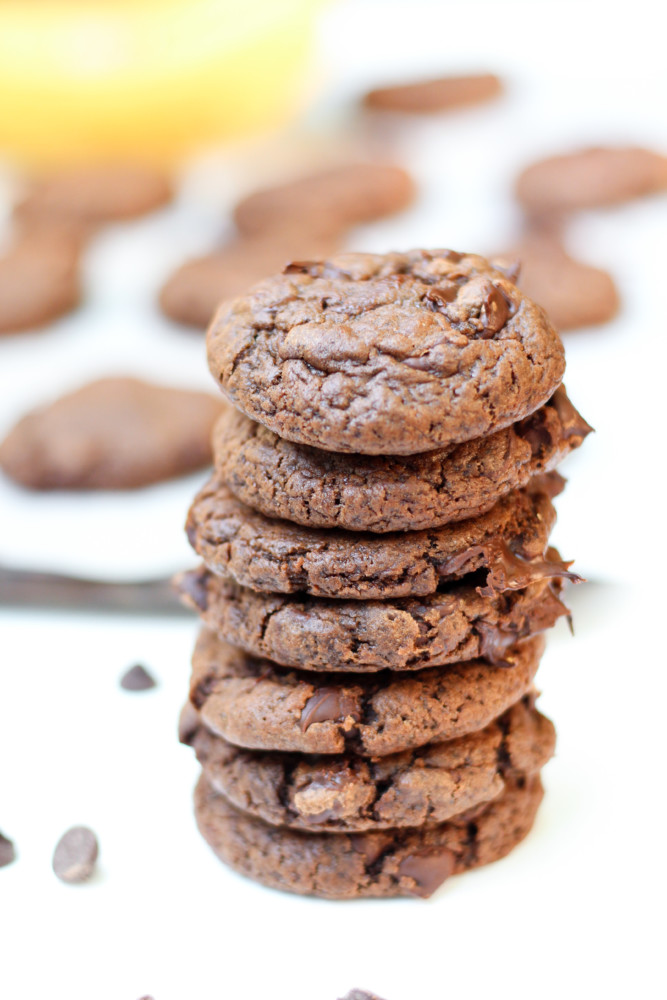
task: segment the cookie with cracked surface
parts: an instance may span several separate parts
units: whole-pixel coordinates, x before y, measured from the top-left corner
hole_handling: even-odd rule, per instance
[[[135,218],[158,208],[170,201],[173,193],[170,181],[163,173],[145,165],[133,164],[97,165],[59,171],[34,180],[22,201],[16,206],[14,214],[20,224],[49,222],[55,225],[76,223],[90,230],[102,224]]]
[[[477,75],[448,76],[421,80],[411,83],[376,88],[368,92],[362,101],[365,106],[374,110],[419,114],[453,110],[493,99],[502,93],[502,85],[498,77],[492,74],[475,74]]]
[[[217,382],[239,410],[284,438],[334,452],[403,455],[424,452],[487,435],[529,415],[549,400],[562,379],[564,365],[563,344],[541,309],[520,292],[512,281],[481,257],[442,250],[382,254],[341,254],[328,260],[293,263],[281,274],[258,284],[245,295],[220,309],[207,333],[208,365]]]
[[[92,382],[50,404],[32,411],[18,422],[0,445],[0,468],[21,485],[34,489],[129,489],[165,480],[205,466],[211,459],[210,432],[220,412],[220,402],[210,394],[155,385],[132,378],[111,377]]]
[[[509,853],[530,831],[543,794],[539,776],[509,782],[505,791],[492,802],[434,827],[406,828],[351,834],[317,834],[276,828],[237,810],[202,777],[195,791],[195,814],[200,831],[219,858],[239,872],[275,889],[334,899],[349,899],[363,897],[418,896],[424,898],[431,896],[449,876],[498,860]]]
[[[538,773],[553,755],[556,733],[551,722],[530,706],[528,697],[481,731],[464,737],[385,757],[372,759],[350,756],[327,758],[243,750],[235,747],[201,727],[191,742],[209,783],[235,807],[270,824],[317,832],[360,832],[365,830],[435,825],[499,796],[510,779]]]
[[[340,233],[350,227],[396,213],[405,208],[413,201],[415,194],[414,182],[405,170],[395,165],[376,163],[356,163],[338,166],[297,178],[277,186],[253,192],[239,202],[234,211],[234,220],[240,232],[247,236],[278,232],[297,221],[316,221],[321,232]]]
[[[305,226],[298,229],[281,229],[279,233],[253,238],[238,239],[207,255],[186,261],[168,278],[159,295],[160,308],[165,315],[179,323],[204,329],[208,326],[221,302],[239,295],[252,285],[283,267],[293,258],[334,252],[339,242],[335,237],[312,232]]]
[[[81,288],[79,263],[80,245],[78,240],[61,231],[40,228],[20,233],[0,259],[0,334],[12,333],[41,327],[69,312],[78,305],[81,297]]]
[[[512,667],[493,666],[480,659],[411,673],[337,674],[322,675],[282,668],[233,648],[204,628],[194,650],[190,700],[200,713],[202,724],[234,745],[254,749],[279,750],[313,754],[339,754],[352,751],[361,756],[384,756],[414,747],[455,738],[482,729],[529,692],[545,645],[542,636],[524,640],[510,651]]]
[[[546,404],[529,417],[487,437],[419,455],[399,457],[336,454],[286,440],[230,407],[226,407],[214,430],[213,442],[216,468],[234,494],[255,511],[310,527],[383,532],[433,528],[486,513],[503,495],[526,484],[535,475],[551,470],[584,441],[591,428],[572,406],[562,385]]]
[[[422,599],[408,598],[383,601],[349,601],[295,595],[260,594],[201,567],[178,576],[175,582],[183,600],[198,612],[207,626],[228,642],[256,656],[264,657],[281,665],[316,671],[374,672],[381,670],[416,670],[480,657],[500,666],[508,665],[508,650],[519,640],[547,629],[569,612],[558,596],[559,582],[543,580],[523,590],[482,597],[476,590],[474,577],[446,587]],[[548,553],[552,561],[559,561],[558,552]]]
[[[667,189],[667,157],[647,149],[636,147],[592,147],[546,158],[528,166],[519,176],[516,186],[517,198],[527,212],[535,216],[613,205],[638,197]]]
[[[530,231],[511,249],[500,255],[501,260],[516,260],[521,262],[521,268],[517,282],[518,286],[543,307],[555,327],[562,331],[605,323],[614,317],[619,308],[619,296],[613,279],[608,272],[576,260],[567,253],[559,237],[548,228]]]
[[[311,529],[266,517],[241,504],[216,474],[197,495],[188,515],[186,529],[193,548],[213,572],[233,578],[236,582],[256,591],[286,593],[304,592],[317,596],[364,600],[433,594],[441,584],[479,570],[488,571],[483,594],[523,588],[540,579],[569,575],[566,564],[546,559],[549,534],[555,520],[555,511],[547,495],[523,490],[510,493],[482,516],[434,529],[381,535],[328,529]]]

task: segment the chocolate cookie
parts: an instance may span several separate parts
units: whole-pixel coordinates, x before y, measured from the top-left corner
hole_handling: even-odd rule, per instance
[[[291,260],[305,256],[331,253],[335,251],[338,242],[333,236],[321,236],[303,227],[299,230],[282,229],[279,233],[253,238],[239,239],[208,255],[187,261],[170,276],[160,292],[159,300],[160,308],[170,318],[180,323],[206,329],[221,302],[239,295],[256,282],[282,268]]]
[[[262,233],[280,233],[283,227],[305,220],[311,224],[316,221],[320,232],[332,234],[340,233],[352,226],[400,211],[411,203],[415,194],[414,184],[409,174],[400,167],[377,163],[359,163],[335,167],[299,178],[278,186],[254,192],[239,202],[234,211],[234,219],[241,233],[250,236]]]
[[[126,489],[154,483],[205,466],[211,459],[210,436],[212,427],[220,412],[219,401],[206,393],[162,387],[130,378],[106,378],[86,385],[76,391],[30,413],[19,421],[0,445],[0,466],[6,474],[24,486],[35,489]]]
[[[582,442],[591,429],[569,401],[562,385],[548,403],[530,416],[490,436],[419,455],[402,457],[349,455],[342,456],[285,440],[228,406],[215,427],[213,440],[216,468],[233,493],[247,505],[271,517],[284,518],[305,526],[382,532],[431,528],[484,514],[506,493],[527,483],[535,475],[552,469]]]
[[[607,272],[575,260],[567,254],[558,236],[547,229],[537,229],[527,233],[515,247],[500,256],[505,260],[521,260],[521,269],[517,283],[522,290],[543,307],[555,327],[561,331],[605,323],[614,317],[619,307],[619,297],[613,279]]]
[[[350,834],[316,834],[276,828],[235,809],[201,777],[195,793],[195,812],[200,831],[219,858],[241,873],[273,888],[331,899],[406,895],[429,897],[450,876],[494,861],[508,854],[530,831],[543,794],[539,776],[510,782],[503,794],[490,803],[437,826]]]
[[[528,697],[481,731],[461,738],[382,758],[366,759],[353,756],[323,758],[240,750],[201,727],[192,742],[208,782],[235,807],[273,825],[318,832],[355,832],[392,827],[433,826],[499,796],[509,779],[536,774],[554,754],[555,732],[552,723],[528,704]]]
[[[541,636],[525,640],[509,651],[513,667],[496,667],[480,659],[406,674],[391,672],[370,675],[330,674],[324,678],[312,673],[292,671],[250,656],[226,644],[206,628],[202,630],[195,649],[190,697],[206,728],[239,747],[316,754],[338,754],[351,751],[363,756],[383,756],[430,743],[457,738],[485,727],[529,691],[545,644]]]
[[[544,159],[529,166],[519,176],[516,187],[517,198],[528,212],[536,215],[613,205],[633,198],[667,189],[667,157],[646,149],[635,147],[595,147]]]
[[[78,241],[64,232],[40,228],[19,234],[0,261],[0,334],[9,333],[40,327],[69,312],[78,305],[81,295],[79,260],[80,248]]]
[[[417,251],[401,254],[343,254],[325,261],[294,263],[282,275],[268,279],[218,312],[207,336],[209,365],[216,380],[239,409],[283,438],[331,451],[370,454],[414,454],[487,435],[531,414],[548,400],[562,379],[564,365],[563,347],[543,312],[483,258],[445,250]]]
[[[264,657],[282,665],[311,670],[369,672],[384,670],[415,670],[481,657],[497,665],[507,665],[508,649],[520,639],[547,629],[569,612],[557,596],[559,583],[545,579],[525,589],[482,598],[476,590],[473,579],[446,586],[424,599],[408,598],[385,601],[343,601],[298,595],[260,594],[201,568],[178,576],[176,583],[185,602],[197,610],[208,627],[230,643],[254,655]],[[558,552],[548,553],[557,562]]]
[[[19,222],[27,222],[33,219],[44,221],[48,220],[55,224],[75,220],[85,227],[95,227],[101,224],[133,218],[154,210],[172,199],[172,189],[169,180],[160,172],[146,165],[89,166],[66,170],[35,180],[24,199],[16,206],[15,215]]]
[[[489,571],[483,594],[524,587],[546,577],[567,576],[567,564],[545,560],[549,534],[555,520],[555,510],[546,494],[531,494],[527,489],[510,493],[482,516],[435,529],[382,535],[305,528],[256,513],[236,499],[216,474],[198,494],[189,513],[186,530],[191,544],[208,568],[254,590],[283,593],[305,592],[316,596],[361,599],[419,596],[434,593],[442,583],[481,569]]]
[[[408,84],[403,84],[373,89],[365,95],[363,102],[365,106],[376,110],[407,113],[430,113],[453,109],[490,100],[502,93],[502,86],[498,77],[492,74],[478,74],[480,75],[449,76],[424,80]]]

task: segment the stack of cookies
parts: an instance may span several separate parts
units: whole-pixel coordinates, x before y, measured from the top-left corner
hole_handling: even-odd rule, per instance
[[[231,403],[214,432],[216,471],[189,511],[188,535],[204,566],[179,578],[180,591],[205,622],[194,655],[189,714],[183,721],[182,738],[193,745],[204,770],[195,794],[199,829],[221,859],[239,871],[272,887],[332,898],[431,894],[449,875],[501,858],[529,832],[542,795],[539,772],[554,750],[554,727],[535,708],[534,678],[544,646],[541,633],[567,612],[558,595],[570,568],[548,544],[555,515],[551,500],[564,481],[552,470],[591,430],[565,396],[563,346],[541,309],[524,296],[509,277],[477,256],[438,250],[380,255],[344,254],[326,261],[297,262],[220,309],[208,333],[208,364]]]

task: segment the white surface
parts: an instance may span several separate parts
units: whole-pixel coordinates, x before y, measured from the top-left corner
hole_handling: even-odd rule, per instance
[[[623,313],[607,328],[567,336],[569,393],[598,432],[568,464],[569,488],[559,502],[558,545],[596,585],[571,594],[577,637],[557,628],[539,675],[541,706],[558,723],[559,752],[546,771],[547,796],[534,833],[508,860],[451,882],[431,900],[335,904],[275,894],[237,877],[219,865],[195,831],[189,798],[198,768],[173,735],[186,687],[195,626],[191,623],[0,612],[0,829],[18,845],[19,861],[0,872],[0,996],[9,1000],[135,1000],[147,992],[157,1000],[331,1000],[360,985],[392,1000],[425,1000],[432,997],[527,998],[659,996],[663,985],[659,935],[664,874],[661,816],[665,658],[659,635],[665,552],[661,522],[665,348],[664,244],[666,197],[582,216],[570,235],[579,255],[612,268],[624,297]],[[355,245],[379,250],[426,243],[492,251],[508,242],[516,221],[508,186],[527,159],[584,142],[636,141],[658,146],[665,141],[663,100],[667,79],[656,7],[638,2],[614,22],[608,5],[588,3],[395,3],[379,0],[332,8],[322,24],[328,93],[310,114],[309,127],[321,133],[345,115],[347,97],[366,84],[437,69],[496,68],[510,80],[507,98],[484,108],[408,126],[396,138],[396,158],[411,165],[422,186],[416,210],[358,233]],[[102,372],[131,371],[174,383],[209,386],[201,338],[169,327],[151,305],[162,276],[186,253],[206,248],[226,223],[213,206],[225,206],[266,162],[259,145],[248,169],[239,150],[233,160],[192,174],[176,209],[100,237],[88,262],[88,305],[47,332],[2,339],[0,346],[0,433],[27,407]],[[199,476],[121,497],[31,496],[0,481],[0,561],[117,576],[168,572],[192,561],[179,529]],[[61,886],[49,871],[52,848],[66,826],[90,824],[101,838],[100,872],[91,885]],[[135,696],[118,690],[118,676],[133,662],[144,661],[160,680],[159,689]]]

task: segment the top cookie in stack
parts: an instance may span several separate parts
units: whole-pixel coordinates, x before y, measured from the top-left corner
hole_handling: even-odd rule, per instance
[[[198,716],[189,735],[205,768],[196,801],[199,826],[218,854],[237,869],[276,887],[328,896],[430,894],[447,875],[502,856],[528,831],[541,795],[538,773],[553,749],[553,731],[528,700],[543,645],[535,636],[567,612],[558,595],[569,567],[547,543],[555,515],[550,501],[563,482],[551,471],[590,431],[561,388],[564,362],[562,343],[541,309],[523,295],[507,275],[476,255],[420,250],[382,255],[346,254],[324,261],[296,262],[219,311],[208,333],[209,367],[232,404],[215,431],[216,469],[187,518],[189,539],[206,565],[181,578],[182,595],[200,611],[206,626],[195,653],[191,700]],[[461,738],[495,745],[490,726],[507,737],[521,702],[521,752],[512,756],[505,743],[486,758],[480,786],[470,749],[454,750]],[[451,800],[451,786],[482,787],[471,814],[465,795]],[[393,774],[390,830],[378,810]],[[394,755],[417,753],[408,764]]]

